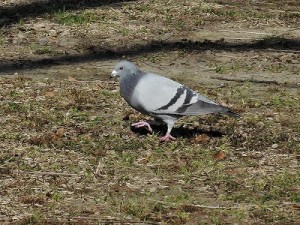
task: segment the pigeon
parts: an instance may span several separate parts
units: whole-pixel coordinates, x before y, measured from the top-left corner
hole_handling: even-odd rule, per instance
[[[222,113],[234,117],[240,117],[237,113],[232,112],[231,109],[216,103],[210,100],[206,97],[199,94],[185,86],[171,79],[153,73],[141,71],[134,63],[127,61],[120,61],[112,72],[110,77],[119,77],[120,93],[121,95],[131,107],[143,114],[149,115],[157,121],[162,122],[167,124],[167,133],[159,139],[162,142],[177,139],[170,134],[176,121],[183,116],[198,115],[202,115],[214,113]],[[145,121],[141,121],[131,125],[136,128],[144,127],[152,133],[151,125]]]

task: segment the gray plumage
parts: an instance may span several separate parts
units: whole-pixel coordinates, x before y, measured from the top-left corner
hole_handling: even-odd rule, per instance
[[[175,139],[170,134],[171,131],[174,124],[177,119],[183,116],[194,115],[201,115],[213,113],[223,113],[234,117],[238,117],[238,114],[234,113],[228,108],[218,104],[182,85],[168,78],[151,73],[141,71],[132,63],[128,61],[122,61],[117,64],[114,71],[112,72],[112,76],[120,76],[120,92],[122,97],[135,109],[140,112],[151,116],[168,124],[167,134],[161,140],[163,141],[171,139]],[[140,122],[139,127],[143,124],[144,127],[146,122]],[[148,123],[147,127],[151,129]]]

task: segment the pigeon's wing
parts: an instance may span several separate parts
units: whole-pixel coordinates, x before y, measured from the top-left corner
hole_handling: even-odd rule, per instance
[[[223,113],[233,117],[239,117],[239,115],[231,111],[231,109],[227,107],[223,106],[213,102],[205,97],[201,95],[197,94],[198,98],[198,100],[194,103],[183,105],[176,110],[176,113],[183,115],[202,115],[212,113]]]
[[[228,108],[221,106],[205,97],[200,95],[188,88],[170,79],[150,73],[146,73],[143,77],[138,83],[135,88],[132,97],[133,97],[132,102],[134,105],[138,105],[141,110],[149,114],[156,115],[171,115],[178,116],[193,115],[197,115],[213,113],[220,112],[230,114]]]
[[[179,89],[180,89],[182,85],[174,81],[164,77],[149,73],[145,73],[136,85],[133,91],[131,99],[131,103],[135,106],[140,106],[144,111],[149,113],[154,112],[162,107],[165,109],[168,109],[169,112],[176,111],[177,105],[181,105],[184,101],[183,97]]]

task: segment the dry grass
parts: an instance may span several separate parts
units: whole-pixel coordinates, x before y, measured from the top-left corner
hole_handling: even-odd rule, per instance
[[[300,179],[299,168],[299,118],[295,120],[300,108],[298,95],[290,95],[287,90],[278,87],[277,97],[280,101],[270,99],[265,105],[266,98],[253,102],[251,96],[253,85],[231,86],[221,90],[220,100],[230,99],[234,103],[236,109],[243,104],[242,117],[238,122],[232,119],[209,116],[198,121],[196,117],[186,119],[181,122],[190,125],[183,129],[187,131],[196,125],[203,130],[194,137],[178,137],[177,141],[165,144],[159,144],[157,134],[141,136],[130,131],[129,126],[141,116],[129,113],[129,121],[123,121],[122,117],[130,111],[119,96],[114,82],[81,82],[64,80],[60,81],[45,79],[39,80],[23,77],[1,78],[1,111],[2,115],[0,136],[1,140],[1,209],[2,219],[35,223],[49,223],[53,220],[92,223],[108,221],[132,223],[133,222],[159,222],[177,224],[193,221],[201,221],[208,224],[243,223],[291,223],[299,220],[298,212],[300,199],[299,186]],[[223,133],[222,137],[214,137],[210,131],[211,127]],[[209,138],[198,138],[205,131]],[[249,96],[241,100],[241,94]],[[267,94],[269,89],[263,88]]]

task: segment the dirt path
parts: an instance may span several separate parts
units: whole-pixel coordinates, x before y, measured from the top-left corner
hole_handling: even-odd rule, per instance
[[[63,4],[44,1],[25,1],[17,2],[3,1],[3,10],[1,48],[2,52],[1,56],[0,73],[4,75],[18,74],[38,77],[65,78],[70,75],[87,79],[98,77],[105,78],[115,63],[123,57],[137,61],[150,70],[154,70],[158,67],[164,69],[170,76],[180,74],[201,70],[201,74],[207,77],[206,70],[224,73],[242,73],[246,76],[256,74],[282,74],[275,77],[281,81],[299,82],[296,76],[289,76],[290,69],[293,74],[299,74],[300,32],[297,25],[299,21],[299,12],[297,12],[297,3],[292,1],[283,5],[285,10],[278,10],[275,3],[264,3],[241,6],[238,2],[218,4],[211,2],[207,2],[184,4],[181,10],[174,1],[168,6],[159,1],[154,4],[146,2],[138,4],[134,1],[125,4],[112,1],[98,5],[93,1],[85,5],[64,3],[66,8],[77,9],[87,8],[83,11],[63,11]],[[229,70],[222,71],[223,64],[231,64],[235,71]],[[162,14],[155,18],[155,13],[163,12],[170,10]],[[197,10],[201,10],[199,14],[192,14]],[[170,66],[170,61],[178,63]],[[258,11],[259,7],[263,7],[263,11]],[[285,76],[285,80],[280,79]]]

